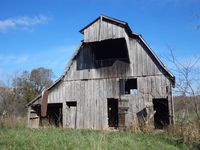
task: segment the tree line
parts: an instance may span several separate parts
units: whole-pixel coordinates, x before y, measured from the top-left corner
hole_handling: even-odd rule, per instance
[[[53,70],[41,67],[28,71],[26,70],[21,72],[20,74],[16,76],[11,79],[11,85],[6,85],[2,80],[0,83],[0,116],[10,115],[15,116],[25,116],[27,112],[25,105],[29,102],[42,92],[44,89],[49,87],[53,82],[52,77],[53,79]]]

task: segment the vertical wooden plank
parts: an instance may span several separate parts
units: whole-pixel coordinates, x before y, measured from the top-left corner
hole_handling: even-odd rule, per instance
[[[82,97],[80,96],[82,96],[80,91],[82,90],[81,87],[81,81],[77,81],[77,85],[76,88],[77,86],[76,90],[78,92],[76,94],[77,108],[77,113],[76,126],[77,128],[81,128],[80,122],[81,116],[80,117],[81,109],[81,105],[80,105],[82,98],[81,100]]]
[[[134,63],[135,69],[133,70],[135,70],[134,74],[135,76],[139,75],[139,70],[138,68],[139,64],[138,66],[139,61],[138,63],[139,58],[138,60],[139,56],[138,52],[139,54],[138,50],[139,51],[137,44],[138,46],[138,44],[137,42],[135,46],[136,47],[135,52],[135,59]]]
[[[112,28],[113,28],[113,38],[116,38],[117,36],[116,30],[116,26],[114,24]]]
[[[107,32],[108,35],[107,38],[112,38],[112,24],[108,23],[108,28],[107,26],[108,30],[108,34]]]
[[[82,94],[81,99],[82,97],[81,103],[81,107],[82,105],[81,110],[81,127],[82,125],[81,129],[82,128],[86,127],[84,126],[85,122],[84,123],[85,116],[84,118],[85,113],[84,115],[85,109],[85,81],[80,82],[82,83],[81,90],[82,88]]]
[[[95,111],[95,115],[94,113],[95,117],[94,123],[95,121],[94,128],[97,129],[98,129],[98,85],[97,80],[94,80],[94,85],[95,89],[94,87],[94,92],[95,106],[94,104]]]
[[[98,88],[99,86],[98,91],[98,110],[99,114],[98,117],[99,115],[98,122],[98,129],[102,129],[102,89],[103,91],[102,87],[101,80],[102,79],[98,80]]]
[[[105,22],[103,20],[101,23],[101,40],[104,40],[105,38],[105,30],[106,32],[105,27]]]
[[[91,109],[91,92],[92,94],[91,86],[91,80],[89,80],[87,81],[88,85],[87,83],[88,86],[87,90],[88,88],[87,95],[88,103],[87,107],[88,111],[88,127],[90,130],[91,126],[91,112],[92,114]]]
[[[92,91],[93,95],[92,93],[93,97],[92,96],[93,99],[93,128],[96,129],[96,112],[97,114],[96,109],[96,87],[97,89],[96,84],[96,80],[93,80],[93,86],[92,84],[93,88],[93,93]]]
[[[144,49],[142,49],[142,56],[143,70],[143,75],[147,75],[147,57],[146,53]]]
[[[102,128],[107,128],[108,126],[108,119],[107,115],[108,117],[107,112],[107,99],[106,92],[107,90],[106,79],[102,79],[103,87],[102,86],[103,90],[103,98],[102,96],[103,100],[102,98],[103,104],[103,123]]]
[[[84,98],[85,98],[84,101],[84,128],[86,128],[87,130],[88,126],[88,81],[84,81],[85,88],[83,89],[85,89]]]
[[[91,81],[87,80],[89,81],[85,81],[86,87],[85,86],[86,92],[85,90],[86,93],[85,98],[86,96],[86,101],[85,99],[86,105],[85,113],[86,115],[86,127],[88,130],[89,126],[90,121],[89,123],[90,115],[89,117],[90,113],[89,115],[90,111],[89,102],[90,99],[89,96],[90,98],[89,93],[90,95],[89,86],[89,82]]]
[[[63,126],[62,124],[63,128],[66,128],[66,104],[63,100],[62,107],[62,120]]]
[[[96,32],[96,23],[97,23],[96,21],[93,25],[93,37],[94,41],[97,41]]]
[[[90,123],[91,125],[90,126],[93,130],[94,128],[94,119],[95,117],[94,116],[95,112],[94,105],[95,107],[95,103],[93,102],[95,102],[94,97],[94,88],[95,90],[94,84],[94,80],[91,80],[90,89],[90,110],[91,108],[90,117]]]
[[[100,100],[99,95],[100,97],[99,91],[100,85],[99,84],[99,80],[96,80],[97,86],[97,90],[96,94],[97,98],[96,96],[97,101],[96,105],[97,109],[97,117],[96,115],[97,119],[96,122],[97,120],[97,129],[100,129],[100,105],[99,107],[100,103]]]

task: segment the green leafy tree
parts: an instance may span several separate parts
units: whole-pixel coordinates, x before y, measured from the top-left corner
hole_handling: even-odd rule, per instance
[[[26,115],[26,112],[25,105],[33,99],[39,94],[46,88],[47,88],[53,83],[52,79],[53,75],[53,71],[50,69],[48,69],[40,67],[40,68],[33,69],[31,72],[27,71],[23,71],[20,75],[13,77],[15,78],[10,79],[8,79],[12,81],[12,86],[7,86],[2,82],[0,82],[0,116],[4,113],[11,115],[17,116],[22,115],[20,116]]]
[[[44,89],[49,87],[53,82],[52,79],[53,75],[53,71],[50,69],[48,69],[40,67],[40,68],[33,69],[30,73],[28,71],[24,71],[21,76],[18,77],[13,80],[13,85],[15,88],[18,96],[22,98],[19,99],[22,99],[24,103],[28,103],[30,101],[43,91]]]
[[[30,81],[32,85],[33,85],[37,92],[41,93],[42,91],[45,87],[49,87],[52,83],[51,77],[52,79],[53,74],[52,70],[44,68],[40,67],[42,68],[33,69],[30,74]]]

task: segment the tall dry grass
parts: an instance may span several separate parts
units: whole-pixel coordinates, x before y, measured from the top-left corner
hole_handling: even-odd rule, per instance
[[[187,144],[191,146],[191,149],[200,149],[200,121],[196,118],[198,117],[193,116],[192,121],[191,118],[181,118],[177,117],[176,119],[176,123],[173,125],[171,125],[163,129],[156,129],[152,126],[148,124],[141,124],[139,127],[135,124],[137,123],[132,123],[131,127],[128,129],[132,132],[137,134],[138,133],[153,134],[157,134],[170,137],[172,138],[176,138],[177,139],[177,143],[183,144]]]
[[[1,117],[0,120],[0,128],[25,128],[27,123],[27,121],[26,117],[21,117],[17,116],[19,117],[13,116],[3,116],[5,117]]]
[[[188,143],[193,145],[198,149],[200,149],[200,122],[198,121],[190,121],[186,120],[188,121],[178,122],[174,125],[173,126],[169,126],[167,129],[166,127],[165,134],[175,137],[177,137],[179,138],[179,142],[184,143]]]

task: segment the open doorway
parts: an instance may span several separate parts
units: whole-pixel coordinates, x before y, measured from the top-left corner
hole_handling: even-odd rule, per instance
[[[62,125],[62,103],[56,103],[54,104],[48,104],[47,115],[49,123],[49,124],[57,127],[61,127]]]
[[[168,100],[164,98],[160,98],[162,99],[153,99],[153,107],[156,112],[154,116],[154,124],[155,128],[161,129],[169,125],[169,113]]]
[[[107,99],[108,117],[108,123],[109,127],[116,127],[114,128],[118,127],[119,120],[118,117],[118,99],[110,98]]]

